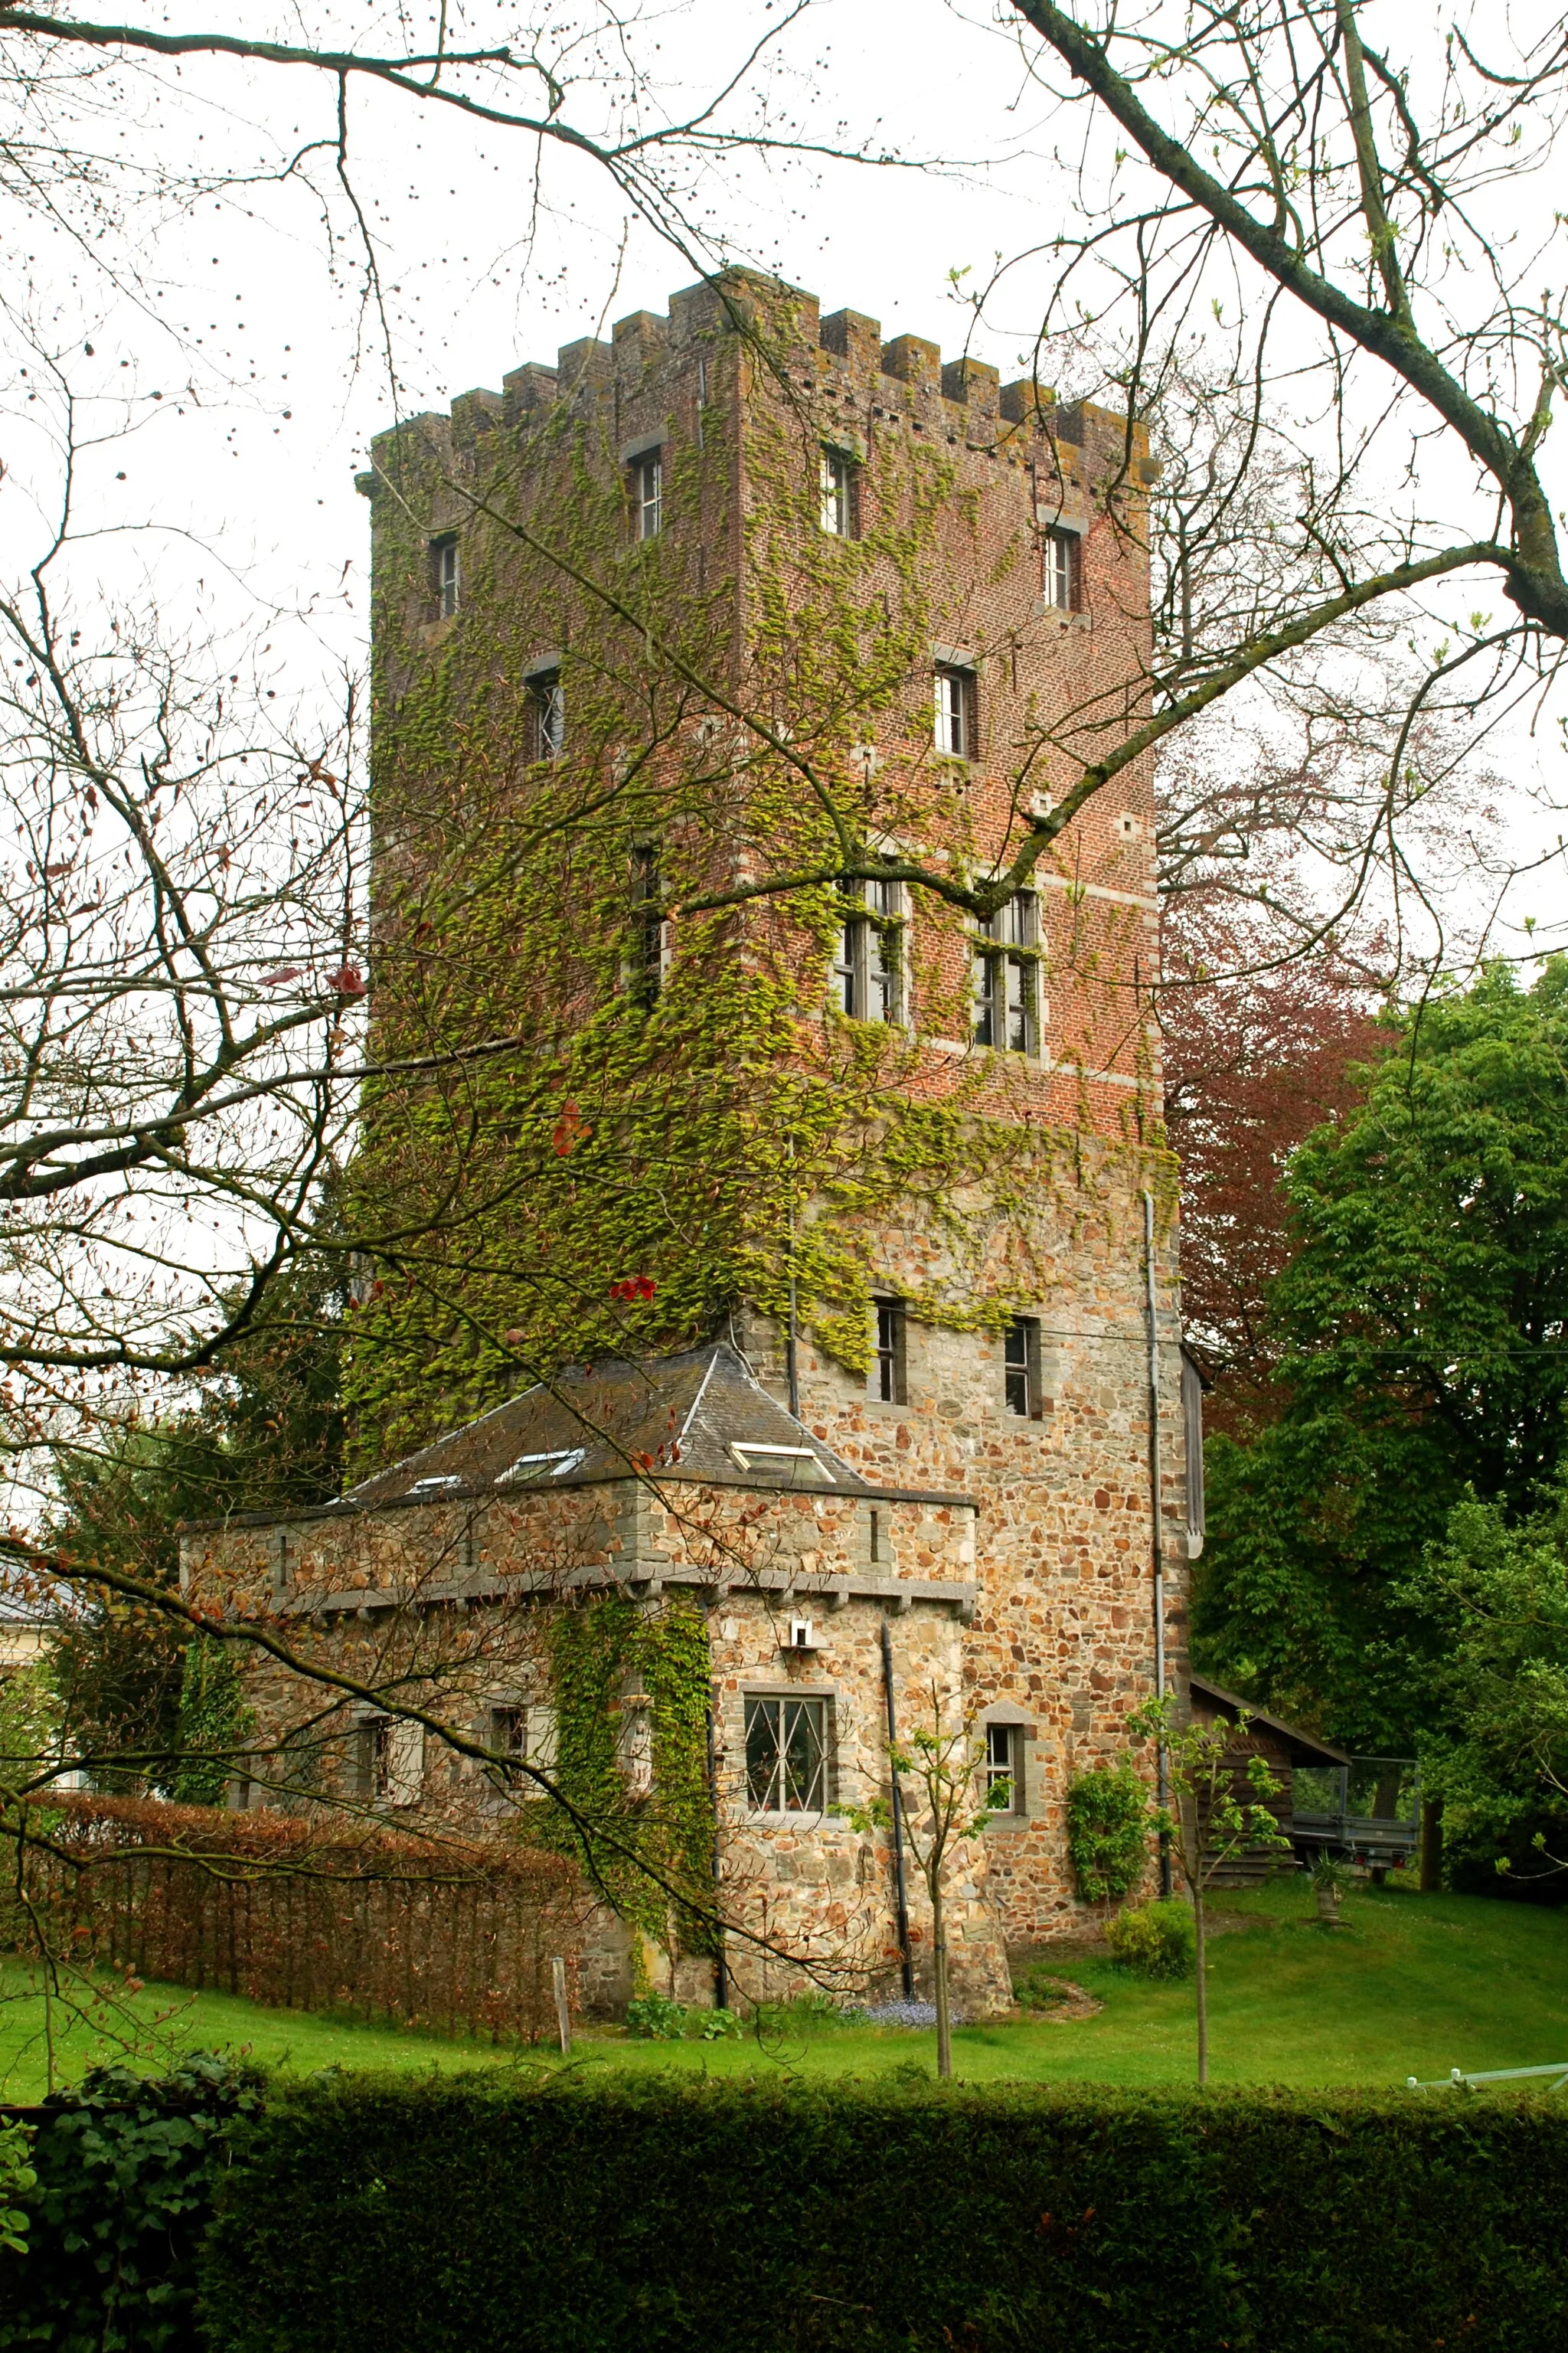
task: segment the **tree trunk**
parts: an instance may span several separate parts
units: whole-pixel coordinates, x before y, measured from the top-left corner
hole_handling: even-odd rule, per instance
[[[935,2003],[937,2016],[938,2078],[946,2079],[952,2076],[951,2025],[950,2017],[944,1905],[939,1879],[931,1889]]]
[[[1442,1884],[1443,1835],[1442,1802],[1438,1799],[1424,1799],[1421,1809],[1421,1838],[1420,1890],[1424,1893],[1440,1892]]]
[[[1208,2073],[1208,2033],[1207,2029],[1205,1917],[1203,1892],[1194,1886],[1193,1897],[1195,1937],[1197,2043],[1197,2080],[1201,2087],[1206,2084]]]

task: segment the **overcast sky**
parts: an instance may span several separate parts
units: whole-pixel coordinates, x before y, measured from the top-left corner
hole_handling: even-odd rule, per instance
[[[369,511],[352,488],[370,438],[394,413],[387,354],[332,169],[334,87],[321,76],[203,62],[91,90],[82,120],[104,153],[177,164],[254,163],[263,175],[314,140],[321,143],[301,176],[214,195],[142,231],[141,290],[109,290],[81,221],[34,219],[25,270],[11,281],[14,408],[0,525],[8,571],[39,542],[52,479],[47,442],[27,428],[58,404],[25,405],[40,375],[17,325],[25,311],[70,381],[81,420],[105,438],[79,471],[79,516],[104,530],[78,561],[78,593],[154,578],[178,620],[205,600],[250,628],[249,596],[306,612],[303,628],[265,624],[250,641],[286,691],[363,654]],[[645,109],[676,118],[711,97],[771,26],[784,33],[720,120],[908,158],[881,167],[732,151],[703,163],[684,191],[688,217],[732,248],[819,294],[825,311],[848,305],[955,351],[965,344],[1011,375],[1026,365],[1038,274],[1021,269],[994,314],[977,329],[951,278],[1045,243],[1068,215],[1083,114],[1059,117],[1026,73],[1004,9],[942,0],[690,0],[663,7],[651,2],[633,16],[626,47],[567,49],[566,116],[598,132],[623,96],[626,54],[651,84]],[[391,353],[405,413],[436,406],[638,308],[660,309],[694,270],[634,213],[599,165],[554,149],[536,180],[530,142],[355,90],[348,99],[353,184],[381,250]],[[430,11],[343,7],[341,18],[361,47],[399,47]],[[292,37],[330,26],[330,12],[245,3],[245,29]],[[604,23],[600,1],[535,0],[542,24]],[[1369,9],[1397,52],[1424,6]],[[210,10],[179,0],[157,22],[213,23]],[[514,12],[474,0],[469,19],[483,33]],[[1518,191],[1521,227],[1544,201],[1538,183]],[[1529,771],[1538,750],[1520,737],[1513,765]]]

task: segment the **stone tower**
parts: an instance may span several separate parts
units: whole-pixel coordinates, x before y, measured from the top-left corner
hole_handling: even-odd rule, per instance
[[[1173,1679],[1182,1658],[1187,1533],[1172,1166],[1162,1140],[1157,1039],[1145,988],[1158,961],[1151,770],[1135,765],[1099,790],[984,923],[946,892],[1003,871],[1147,694],[1146,445],[1122,420],[938,350],[777,283],[738,274],[644,312],[381,438],[361,486],[373,501],[375,613],[374,1008],[382,1050],[421,1067],[370,1103],[364,1169],[388,1240],[361,1320],[353,1375],[369,1466],[574,1365],[688,1353],[717,1337],[865,1485],[861,1504],[802,1578],[952,1577],[937,1538],[876,1496],[961,1500],[967,1603],[955,1621],[965,1697],[1014,1802],[986,1833],[989,1896],[1011,1941],[1043,1939],[1081,1918],[1065,1853],[1064,1790],[1152,1686],[1158,1550]],[[1155,1546],[1149,1410],[1152,1298],[1163,1473]],[[738,1694],[749,1672],[718,1616],[714,1664]],[[834,1687],[830,1641],[808,1670]]]

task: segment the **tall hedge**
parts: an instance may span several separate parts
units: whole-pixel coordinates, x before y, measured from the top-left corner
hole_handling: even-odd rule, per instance
[[[494,2353],[827,2352],[952,2353],[1382,2353],[1382,2348],[1538,2348],[1567,2340],[1568,2110],[1491,2098],[1153,2094],[868,2085],[806,2091],[772,2084],[536,2088],[467,2078],[419,2084],[346,2079],[284,2094],[243,2133],[204,2255],[206,2327],[214,2353]]]
[[[20,2200],[28,2220],[25,2253],[0,2252],[0,2348],[37,2353],[202,2353],[196,2310],[196,2253],[211,2219],[215,2182],[227,2160],[227,2137],[237,2118],[260,2105],[260,2075],[214,2054],[197,2052],[165,2075],[147,2078],[119,2065],[102,2068],[25,2115],[31,2129],[35,2184]]]

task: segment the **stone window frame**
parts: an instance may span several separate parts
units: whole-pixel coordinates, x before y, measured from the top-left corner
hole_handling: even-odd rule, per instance
[[[939,757],[972,764],[978,760],[980,753],[980,707],[978,670],[973,661],[949,656],[949,649],[942,649],[933,662],[933,743]]]
[[[859,539],[859,464],[856,453],[837,441],[826,439],[820,444],[818,464],[818,526],[826,535],[845,540]]]
[[[628,848],[628,920],[627,950],[623,961],[623,989],[634,1003],[649,1011],[663,993],[673,958],[672,925],[658,911],[664,890],[661,846],[656,838],[642,835],[633,839]]]
[[[739,1691],[742,1768],[746,1821],[755,1825],[821,1828],[830,1820],[838,1792],[838,1687],[832,1683],[805,1683],[778,1678],[742,1683]],[[754,1807],[752,1801],[747,1748],[747,1704],[771,1700],[811,1703],[822,1708],[822,1805],[819,1809],[774,1810]]]
[[[353,1799],[373,1812],[405,1810],[417,1807],[423,1800],[426,1767],[425,1726],[371,1705],[356,1709],[353,1720]]]
[[[907,960],[908,913],[901,882],[895,879],[869,878],[839,886],[841,920],[828,982],[831,1000],[845,1018],[878,1026],[908,1027]],[[863,915],[845,910],[862,904],[868,910]]]
[[[531,671],[526,682],[525,715],[526,735],[525,757],[530,765],[552,764],[563,758],[566,740],[566,712],[561,668],[558,664]]]
[[[520,1763],[533,1765],[545,1772],[554,1768],[558,1731],[557,1711],[552,1704],[514,1690],[497,1690],[486,1695],[474,1727],[476,1736],[493,1751],[515,1757]],[[487,1811],[504,1811],[510,1806],[541,1798],[544,1793],[533,1783],[521,1781],[503,1787],[489,1783],[484,1802]],[[521,1741],[515,1745],[497,1736],[505,1719],[520,1719]]]
[[[441,622],[454,617],[460,608],[462,598],[461,564],[459,534],[454,530],[433,534],[428,541],[429,590],[434,619]]]
[[[1038,892],[1023,889],[1012,894],[984,923],[977,923],[973,934],[973,1043],[990,1051],[1016,1053],[1027,1060],[1039,1060],[1048,1013],[1042,988],[1044,950],[1042,946]],[[1015,1011],[1021,1018],[1023,1041],[1015,1043],[1010,1031]]]
[[[1037,1315],[1021,1314],[1010,1318],[1003,1335],[1004,1374],[1004,1408],[1012,1418],[1038,1421],[1043,1416],[1043,1373],[1040,1319]],[[1016,1388],[1016,1376],[1022,1374],[1022,1407],[1013,1401]]]
[[[904,1407],[909,1402],[908,1359],[909,1315],[905,1301],[896,1294],[874,1294],[871,1304],[874,1319],[873,1345],[867,1384],[867,1397],[873,1401]]]
[[[1068,614],[1083,611],[1083,533],[1059,522],[1041,529],[1041,594],[1047,610]]]
[[[662,535],[665,523],[664,502],[664,451],[661,438],[635,449],[626,458],[633,543],[641,545]]]
[[[980,1712],[975,1725],[989,1747],[992,1731],[1006,1730],[1014,1772],[1011,1807],[1005,1811],[987,1815],[986,1831],[1005,1831],[1024,1829],[1037,1820],[1037,1793],[1033,1788],[1028,1750],[1037,1732],[1034,1719],[1016,1701],[999,1701]]]

